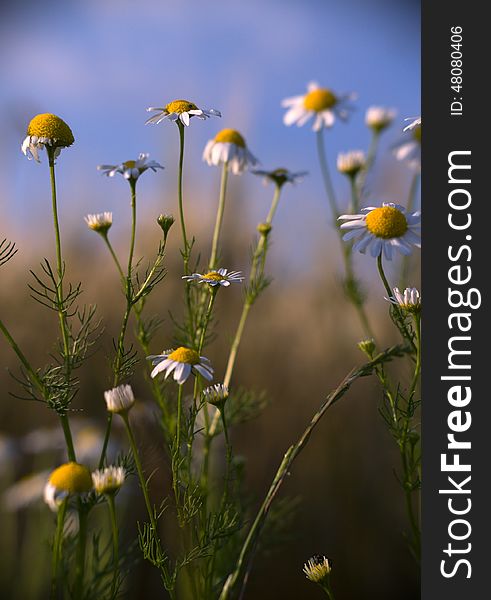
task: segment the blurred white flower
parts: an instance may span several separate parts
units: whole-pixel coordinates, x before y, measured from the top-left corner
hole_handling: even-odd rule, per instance
[[[112,225],[112,212],[102,212],[104,213],[92,214],[88,214],[84,219],[88,227],[96,232],[105,234],[109,229]]]
[[[348,176],[353,177],[366,167],[366,160],[365,153],[360,150],[354,150],[346,153],[339,153],[337,159],[337,168],[339,172]]]
[[[393,296],[386,299],[390,302],[397,305],[402,309],[408,312],[419,312],[421,308],[421,295],[417,288],[413,287],[409,288],[405,288],[404,292],[401,292],[397,286],[393,290]]]
[[[181,278],[190,281],[196,281],[199,283],[206,283],[213,287],[218,285],[226,287],[230,286],[230,283],[242,283],[244,278],[239,271],[229,271],[226,269],[220,268],[220,269],[211,271],[205,274],[194,273],[188,276],[184,276]]]
[[[129,160],[118,165],[98,165],[96,169],[104,172],[102,173],[110,177],[114,177],[114,175],[118,173],[122,174],[125,179],[136,181],[146,170],[150,169],[155,172],[159,169],[164,169],[164,167],[157,162],[152,160],[148,160],[150,154],[146,153],[140,153],[138,159],[134,160]]]
[[[2,495],[3,504],[8,511],[16,511],[24,508],[42,499],[46,481],[49,476],[50,472],[47,470],[27,475],[6,489]]]
[[[365,122],[368,127],[379,133],[391,125],[397,113],[397,111],[391,108],[373,106],[368,108],[365,117]]]
[[[114,494],[121,488],[125,480],[125,471],[123,467],[110,466],[101,470],[97,470],[92,473],[92,479],[94,488],[98,494]]]
[[[301,182],[308,173],[307,171],[299,172],[293,172],[283,168],[279,168],[271,171],[257,169],[252,171],[253,174],[264,178],[264,183],[267,184],[272,182],[279,186],[281,186],[287,183],[295,184]]]
[[[313,130],[318,131],[325,127],[332,127],[337,117],[342,120],[347,120],[350,110],[349,101],[357,97],[353,94],[338,95],[328,88],[321,88],[315,81],[308,84],[308,90],[306,94],[288,98],[282,101],[282,106],[288,108],[284,116],[283,121],[285,125],[289,126],[295,123],[299,127],[304,125],[308,120],[314,117]]]
[[[131,386],[127,384],[123,384],[104,392],[107,409],[109,412],[116,413],[125,413],[131,409],[135,402],[134,395]]]

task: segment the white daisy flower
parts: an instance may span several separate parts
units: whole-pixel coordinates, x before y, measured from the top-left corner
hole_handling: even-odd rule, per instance
[[[135,403],[134,395],[131,386],[127,384],[123,384],[104,392],[104,395],[108,411],[114,413],[123,413],[129,411]]]
[[[155,172],[159,169],[164,169],[164,167],[157,162],[152,160],[148,160],[149,154],[147,153],[140,153],[137,160],[129,160],[118,165],[98,165],[96,169],[104,172],[102,173],[109,177],[113,177],[118,173],[122,174],[125,179],[136,181],[146,170],[150,169]]]
[[[211,271],[205,274],[194,273],[188,276],[184,276],[181,278],[190,281],[196,281],[199,283],[206,283],[213,287],[217,285],[227,287],[232,283],[242,283],[244,278],[239,271],[229,271],[226,269],[220,268],[220,269]]]
[[[180,347],[172,351],[167,351],[160,355],[151,355],[146,358],[151,361],[154,368],[151,373],[152,378],[156,377],[159,373],[165,371],[165,379],[172,373],[175,381],[180,385],[184,384],[191,374],[199,374],[209,381],[213,379],[213,369],[209,360],[205,357],[200,355],[194,350],[184,347]]]
[[[404,129],[405,134],[402,138],[401,141],[394,145],[393,149],[395,156],[398,160],[406,162],[411,168],[418,169],[421,167],[421,148],[422,130],[421,119],[419,118],[414,121]]]
[[[411,123],[404,128],[403,131],[414,130],[417,126],[421,126],[422,122],[422,120],[421,116],[414,118],[410,117],[405,119],[407,121],[411,121]]]
[[[45,113],[35,116],[30,122],[27,129],[27,135],[21,146],[22,152],[27,156],[29,160],[33,158],[36,162],[40,162],[38,151],[47,146],[55,148],[54,154],[54,158],[58,157],[62,148],[71,146],[74,142],[74,136],[69,126],[59,117],[50,113]]]
[[[403,206],[391,203],[383,203],[382,207],[369,207],[362,209],[361,214],[349,215],[341,215],[338,219],[346,221],[339,228],[349,230],[343,237],[344,241],[356,240],[352,248],[364,254],[368,248],[373,257],[377,257],[383,253],[387,260],[391,260],[394,248],[404,255],[411,255],[411,246],[420,247],[420,239],[419,232],[421,216],[420,211],[408,214]]]
[[[282,101],[282,106],[288,108],[283,120],[284,124],[289,126],[295,123],[300,127],[304,125],[310,118],[315,117],[312,129],[319,132],[323,127],[332,127],[337,117],[342,120],[347,120],[351,108],[347,102],[356,98],[354,94],[337,95],[331,90],[327,88],[322,88],[315,82],[310,82],[308,86],[307,94],[288,98]]]
[[[339,153],[337,159],[337,168],[339,172],[350,177],[356,176],[360,171],[366,167],[366,160],[365,153],[360,150],[355,150],[345,153]]]
[[[421,295],[417,288],[414,287],[410,288],[405,288],[404,292],[401,292],[397,286],[393,290],[393,296],[385,299],[394,304],[398,305],[401,309],[415,314],[421,310]]]
[[[83,465],[75,462],[69,462],[59,467],[52,472],[44,489],[44,500],[54,512],[56,511],[63,500],[68,497],[75,494],[83,494],[89,492],[92,488],[92,479],[89,469]]]
[[[286,183],[295,184],[301,182],[308,173],[307,171],[299,172],[293,172],[283,168],[279,168],[271,171],[263,170],[256,170],[250,171],[255,175],[262,177],[265,184],[273,182],[280,187]]]
[[[178,99],[169,103],[164,107],[152,107],[146,108],[147,112],[152,112],[157,111],[157,114],[149,118],[145,124],[157,124],[166,119],[176,122],[181,122],[184,126],[189,126],[191,117],[195,117],[204,120],[212,116],[221,117],[220,111],[213,109],[201,109],[195,104],[186,100]]]
[[[109,230],[112,225],[112,212],[102,212],[104,213],[92,214],[88,214],[84,219],[89,229],[96,231],[96,232],[105,234]]]
[[[222,407],[225,402],[229,396],[229,392],[228,387],[222,384],[215,384],[204,389],[202,393],[204,399],[207,403],[217,407]]]
[[[379,133],[391,125],[397,113],[397,111],[391,108],[372,106],[367,109],[365,117],[365,124],[377,133]]]
[[[230,170],[237,175],[242,173],[250,166],[255,166],[259,161],[248,149],[244,138],[239,132],[233,129],[223,129],[216,135],[214,139],[208,141],[203,152],[203,158],[209,166],[218,166],[221,164],[227,163]]]
[[[101,495],[104,494],[115,494],[122,486],[125,480],[125,471],[123,467],[110,466],[101,470],[97,470],[92,473],[92,478],[93,486],[96,492]]]

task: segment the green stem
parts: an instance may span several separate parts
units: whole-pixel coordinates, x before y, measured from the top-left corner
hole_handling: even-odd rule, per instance
[[[57,513],[57,526],[53,545],[52,566],[52,571],[51,600],[55,600],[57,595],[58,574],[60,561],[62,544],[63,540],[64,524],[67,510],[68,498],[65,498],[59,507]]]
[[[112,257],[117,269],[120,276],[123,281],[125,280],[125,277],[120,263],[114,250],[112,245],[109,240],[107,232],[105,232],[105,233],[101,235]]]
[[[357,379],[369,375],[378,366],[388,360],[395,354],[400,353],[400,346],[389,349],[375,357],[374,359],[349,373],[333,392],[329,394],[296,443],[290,447],[285,454],[276,474],[244,542],[234,570],[227,578],[222,589],[219,600],[227,600],[235,587],[241,580],[244,586],[248,573],[252,566],[252,562],[255,550],[271,506],[283,483],[288,475],[295,460],[307,444],[316,426],[327,410],[343,397]]]
[[[324,141],[324,130],[320,129],[316,134],[317,144],[317,148],[322,176],[326,193],[330,207],[334,226],[337,226],[337,220],[339,216],[339,211],[337,205],[334,188],[332,182],[326,156]]]
[[[354,214],[358,213],[360,208],[359,203],[358,189],[356,183],[356,176],[350,176],[349,179],[350,180],[351,196],[350,213]]]
[[[366,164],[364,170],[360,174],[358,183],[359,195],[360,198],[363,198],[365,194],[365,187],[367,174],[369,173],[375,161],[380,136],[380,132],[373,130],[373,132],[367,156]]]
[[[115,504],[114,494],[106,494],[110,516],[113,545],[113,577],[111,587],[111,599],[115,598],[116,595],[119,577],[119,538]]]
[[[88,516],[82,505],[80,499],[78,502],[79,529],[78,534],[78,542],[76,556],[75,578],[74,593],[74,600],[81,600],[83,597],[83,589],[85,569],[86,542],[87,534],[87,520]]]
[[[247,319],[250,309],[253,303],[250,298],[246,295],[241,316],[239,322],[230,350],[224,381],[224,385],[228,387],[231,379],[240,344]],[[263,270],[265,262],[267,247],[265,249],[265,236],[261,235],[253,255],[252,263],[249,278],[249,286],[254,283],[259,266]],[[271,225],[277,209],[281,193],[281,185],[276,185],[271,205],[265,223]],[[215,415],[217,422],[219,416]],[[263,259],[260,266],[261,256]]]
[[[185,275],[188,275],[189,271],[189,245],[187,237],[185,224],[183,202],[183,191],[182,187],[183,171],[184,149],[185,134],[184,133],[185,127],[178,119],[177,124],[179,132],[180,146],[178,173],[178,193],[179,211],[181,228],[183,243],[183,254]]]
[[[374,336],[365,311],[363,299],[360,294],[357,280],[355,276],[352,261],[352,249],[351,244],[345,244],[342,239],[342,231],[338,225],[339,212],[336,201],[335,194],[331,179],[324,144],[323,131],[322,129],[317,132],[317,146],[320,165],[327,197],[330,205],[332,215],[333,225],[338,234],[344,266],[345,274],[345,288],[348,298],[355,308],[359,317],[366,335],[372,339]]]
[[[137,447],[133,432],[129,421],[129,417],[127,413],[120,413],[124,423],[131,448],[140,485],[143,494],[147,512],[150,522],[155,534],[157,534],[157,525],[154,512],[150,500],[147,485]]]
[[[59,223],[57,205],[57,195],[56,188],[54,148],[47,146],[47,150],[50,173],[53,221],[54,225],[57,268],[57,272],[58,278],[56,286],[56,293],[58,314],[63,346],[63,355],[65,367],[65,379],[68,387],[70,386],[71,372],[71,359],[70,352],[69,333],[66,313],[64,307],[63,285],[64,269],[62,255],[60,230]],[[74,446],[67,415],[60,416],[67,446],[67,451],[69,460],[76,461]]]
[[[404,321],[404,317],[399,306],[395,304],[391,304],[395,317],[395,323],[400,332],[402,337],[411,345],[412,350],[416,353],[416,347]],[[382,251],[377,258],[377,266],[379,274],[386,291],[389,301],[393,296],[393,291],[388,281],[383,268]]]
[[[227,185],[228,175],[228,160],[223,165],[221,179],[219,201],[213,237],[211,254],[209,264],[209,271],[213,270],[216,266],[219,239],[223,218],[225,203]]]
[[[416,388],[419,378],[421,370],[421,316],[417,313],[414,317],[415,328],[416,346],[416,360],[413,378],[412,381],[409,392],[409,400],[412,401]]]

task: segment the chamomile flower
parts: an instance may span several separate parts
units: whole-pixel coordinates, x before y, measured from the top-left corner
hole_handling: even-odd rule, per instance
[[[21,146],[22,152],[30,159],[34,158],[36,162],[40,162],[38,151],[47,146],[54,148],[54,158],[58,157],[62,148],[71,146],[74,142],[74,136],[69,126],[59,117],[50,113],[45,113],[35,116],[30,122],[27,129],[27,135]]]
[[[199,374],[209,381],[213,379],[213,369],[209,360],[205,357],[200,355],[194,350],[184,347],[180,347],[175,350],[165,352],[160,355],[151,355],[146,358],[151,361],[154,368],[151,373],[152,378],[156,377],[159,373],[165,371],[165,379],[172,373],[175,381],[180,385],[184,384],[191,374]]]
[[[279,168],[271,171],[263,170],[253,170],[252,173],[257,176],[262,177],[265,184],[274,183],[280,187],[287,183],[295,184],[301,182],[308,173],[307,171],[299,172],[293,172],[283,168]]]
[[[84,219],[88,227],[92,230],[105,235],[112,225],[112,212],[103,212],[105,213],[92,214],[88,214]]]
[[[419,118],[414,120],[411,124],[404,128],[404,134],[401,140],[393,146],[393,151],[397,160],[406,162],[412,169],[419,169],[421,166],[421,151],[422,129],[421,118]]]
[[[222,407],[229,396],[229,392],[228,387],[222,384],[215,384],[204,389],[202,393],[204,399],[207,403],[220,408]]]
[[[386,298],[391,303],[399,306],[403,310],[410,313],[418,313],[421,309],[421,295],[417,288],[414,287],[410,288],[406,288],[402,293],[397,286],[393,290],[393,296]]]
[[[203,159],[210,166],[216,166],[227,163],[230,170],[237,175],[243,173],[250,166],[255,166],[260,161],[249,151],[244,138],[236,129],[223,129],[216,135],[214,139],[208,141],[203,152]]]
[[[349,230],[343,237],[344,241],[356,240],[352,248],[364,254],[368,248],[372,257],[377,257],[383,253],[387,260],[391,260],[394,248],[405,255],[411,254],[412,246],[420,247],[420,239],[419,232],[421,216],[419,211],[407,215],[404,206],[391,203],[383,203],[382,207],[369,207],[362,209],[361,214],[349,215],[341,215],[338,219],[346,221],[339,227],[343,230]]]
[[[282,106],[288,109],[284,116],[283,121],[285,125],[289,126],[295,123],[300,127],[304,125],[310,119],[314,116],[313,131],[319,131],[325,127],[332,127],[337,117],[342,120],[347,120],[351,108],[348,103],[355,98],[354,94],[337,95],[330,88],[322,88],[315,82],[308,83],[307,94],[284,99],[282,102]]]
[[[322,555],[315,555],[307,561],[304,565],[303,571],[308,579],[314,583],[323,584],[328,584],[332,568],[332,564],[329,558]]]
[[[122,486],[125,480],[125,471],[123,467],[110,466],[103,469],[94,471],[92,474],[92,478],[93,486],[96,492],[101,495],[104,494],[115,494]]]
[[[44,500],[54,512],[56,511],[62,501],[72,495],[88,493],[92,488],[92,480],[90,472],[88,468],[76,462],[69,462],[59,467],[52,472],[44,489]]]
[[[2,495],[2,505],[9,511],[16,511],[27,507],[39,501],[43,498],[43,494],[50,472],[48,470],[29,474],[23,477],[5,490]]]
[[[117,165],[98,165],[96,169],[104,172],[102,173],[109,177],[113,177],[118,173],[122,174],[125,179],[136,181],[146,170],[150,169],[155,172],[159,169],[164,169],[164,167],[154,160],[148,160],[150,154],[146,153],[140,153],[137,160],[129,160]]]
[[[127,384],[123,384],[104,392],[107,409],[110,412],[119,414],[120,413],[125,413],[131,409],[135,402],[134,395],[131,386]]]
[[[355,177],[360,171],[366,167],[366,160],[365,153],[360,150],[354,150],[346,153],[339,153],[337,159],[337,168],[339,172],[348,176],[349,177]]]
[[[391,125],[397,113],[394,109],[376,106],[372,106],[367,109],[365,117],[365,124],[376,133],[379,133]]]
[[[196,117],[202,120],[206,120],[212,116],[221,117],[220,111],[213,109],[202,109],[192,102],[187,100],[177,99],[169,103],[164,107],[152,107],[146,108],[147,112],[157,112],[157,114],[149,118],[145,124],[158,124],[162,121],[167,119],[171,121],[181,123],[186,126],[189,126],[191,117]]]
[[[190,281],[196,281],[199,283],[206,283],[213,287],[217,285],[227,287],[232,283],[242,283],[244,278],[239,271],[229,271],[226,269],[220,268],[220,269],[211,271],[205,274],[195,273],[191,275],[182,277],[182,279]]]

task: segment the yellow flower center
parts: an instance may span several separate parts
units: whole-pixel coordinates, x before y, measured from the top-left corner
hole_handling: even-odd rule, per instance
[[[31,136],[35,136],[52,140],[54,146],[66,147],[72,145],[74,142],[74,136],[69,126],[60,118],[53,114],[47,113],[36,115],[29,123],[27,130],[27,135]]]
[[[71,493],[81,493],[90,491],[92,488],[92,480],[90,472],[88,468],[75,462],[69,462],[59,467],[52,472],[49,478],[49,483],[57,489]]]
[[[224,279],[224,277],[219,273],[215,271],[213,271],[203,275],[203,279],[206,279],[214,281],[220,281]]]
[[[366,217],[366,224],[369,231],[377,237],[385,239],[389,239],[402,236],[407,231],[408,227],[407,221],[403,213],[395,207],[385,206],[372,210]]]
[[[168,356],[169,359],[178,362],[185,363],[193,365],[199,363],[199,354],[194,350],[183,347],[179,347],[170,354]]]
[[[413,137],[418,143],[421,143],[422,136],[421,125],[416,125],[412,131]]]
[[[331,90],[324,88],[321,88],[310,91],[304,98],[304,107],[308,110],[318,112],[332,108],[337,102],[337,98]]]
[[[126,168],[131,169],[135,167],[136,165],[136,161],[134,160],[129,160],[125,162],[124,161],[123,166]]]
[[[167,104],[165,108],[168,114],[175,113],[180,114],[184,112],[187,112],[191,110],[197,110],[198,107],[193,103],[186,100],[175,100]]]
[[[242,135],[236,130],[228,128],[229,129],[224,129],[218,133],[215,137],[215,142],[227,143],[231,143],[243,148],[246,146],[245,141]]]

